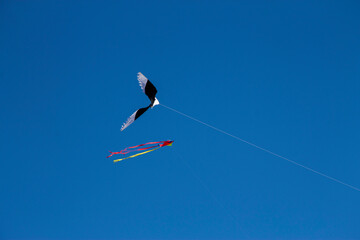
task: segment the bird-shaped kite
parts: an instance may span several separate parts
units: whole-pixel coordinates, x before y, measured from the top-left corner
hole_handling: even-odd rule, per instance
[[[152,108],[156,105],[160,104],[159,103],[159,102],[155,96],[156,96],[157,91],[154,85],[140,72],[139,72],[137,76],[138,78],[139,84],[144,93],[147,95],[151,102],[148,107],[138,109],[138,110],[133,113],[121,127],[121,131],[122,131],[135,121],[138,118],[151,107]]]

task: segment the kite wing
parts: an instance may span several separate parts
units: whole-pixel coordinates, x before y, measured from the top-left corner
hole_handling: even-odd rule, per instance
[[[140,72],[137,74],[138,78],[139,84],[144,93],[147,95],[151,102],[151,108],[154,106],[159,104],[159,102],[156,98],[157,90],[153,84]]]
[[[141,108],[139,109],[132,114],[123,125],[122,124],[121,131],[122,131],[126,128],[131,124],[145,112],[149,109],[150,106],[147,107],[143,108]]]

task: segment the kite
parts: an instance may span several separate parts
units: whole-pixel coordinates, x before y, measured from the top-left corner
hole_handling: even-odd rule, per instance
[[[138,118],[150,108],[150,107],[153,108],[154,106],[159,104],[159,102],[155,96],[156,96],[157,90],[153,84],[140,72],[137,75],[137,76],[139,83],[140,86],[143,92],[147,95],[151,102],[148,107],[138,109],[138,110],[133,113],[121,127],[121,131],[122,131],[135,121]]]
[[[172,146],[173,141],[169,140],[166,141],[152,142],[141,144],[136,146],[128,147],[124,149],[119,152],[112,152],[110,151],[111,154],[108,156],[106,157],[108,158],[112,156],[117,154],[121,154],[125,155],[131,152],[135,152],[144,151],[127,157],[115,160],[114,161],[114,162],[118,162],[123,160],[135,157],[141,155],[145,154],[158,149],[165,146]]]

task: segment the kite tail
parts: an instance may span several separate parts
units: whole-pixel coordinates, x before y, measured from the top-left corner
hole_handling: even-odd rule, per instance
[[[116,154],[121,154],[125,155],[131,152],[141,151],[145,151],[130,156],[119,159],[114,160],[114,162],[118,162],[127,159],[142,155],[153,151],[165,146],[171,146],[173,142],[174,141],[168,140],[167,141],[151,142],[134,146],[125,148],[119,152],[114,152],[108,151],[112,154],[107,157],[108,158]],[[152,146],[146,146],[148,145],[154,145]]]
[[[123,150],[119,152],[113,152],[109,151],[111,154],[108,156],[106,157],[108,158],[116,154],[125,154],[127,153],[123,153]]]
[[[107,157],[108,158],[116,154],[123,154],[125,155],[131,152],[138,151],[148,150],[149,149],[158,147],[169,146],[167,145],[171,146],[172,142],[173,141],[168,140],[166,141],[150,142],[143,144],[138,145],[130,147],[128,147],[124,149],[119,152],[114,152],[108,151],[112,154]],[[155,144],[157,145],[143,148],[138,148],[140,147],[148,145],[153,145]]]
[[[158,147],[154,149],[153,149],[143,152],[133,155],[130,156],[125,158],[114,160],[113,161],[114,163],[117,162],[127,159],[142,155],[158,149],[162,147]]]

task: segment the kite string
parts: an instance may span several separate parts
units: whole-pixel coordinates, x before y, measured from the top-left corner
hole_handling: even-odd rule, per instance
[[[268,153],[275,156],[287,161],[293,164],[303,168],[314,173],[331,180],[336,182],[353,189],[360,192],[360,189],[356,187],[339,180],[333,177],[327,175],[321,172],[315,170],[311,168],[296,162],[280,155],[271,151],[261,147],[253,143],[247,141],[220,129],[208,124],[188,115],[181,112],[165,105],[163,104],[158,104],[168,109],[186,117],[204,125],[217,131],[238,140]]]

